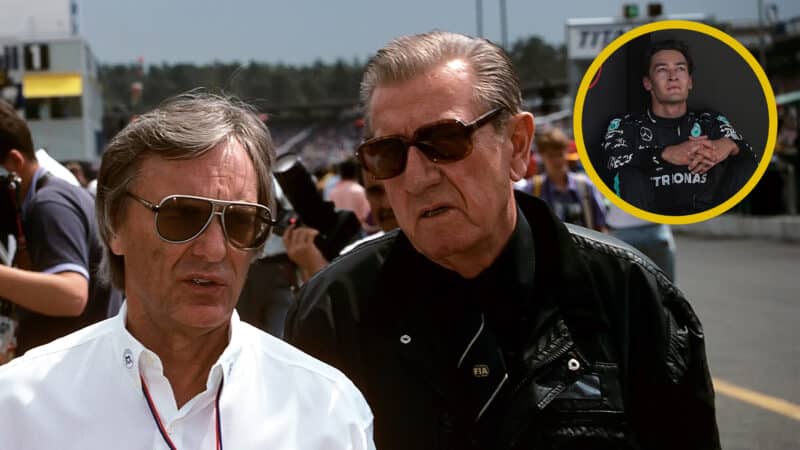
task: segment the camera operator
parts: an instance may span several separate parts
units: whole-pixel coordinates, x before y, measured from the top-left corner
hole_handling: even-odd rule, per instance
[[[20,206],[19,217],[25,237],[19,244],[15,262],[17,267],[0,266],[0,296],[14,304],[18,323],[17,354],[105,318],[122,302],[120,293],[98,283],[93,275],[100,263],[102,252],[94,215],[94,203],[92,197],[81,187],[72,185],[52,175],[40,165],[35,153],[30,132],[26,123],[9,104],[0,100],[0,162],[7,171],[18,175],[21,180],[19,192]]]
[[[300,156],[292,152],[287,152],[277,158],[275,166],[275,177],[285,195],[290,207],[278,213],[277,223],[274,229],[274,234],[282,236],[288,259],[299,268],[301,281],[304,282],[331,260],[340,254],[343,248],[364,235],[361,223],[353,209],[340,204],[338,211],[334,201],[325,201],[314,180],[301,161]],[[349,173],[348,180],[358,180],[358,162],[353,160],[354,167]],[[369,205],[367,202],[362,215],[366,217],[369,213]],[[362,192],[364,187],[358,186]]]
[[[309,227],[296,224],[291,224],[285,231],[283,235],[283,241],[289,258],[300,270],[302,281],[305,282],[318,271],[326,266],[329,261],[324,257],[319,249],[315,244],[315,240],[319,234],[319,230]]]

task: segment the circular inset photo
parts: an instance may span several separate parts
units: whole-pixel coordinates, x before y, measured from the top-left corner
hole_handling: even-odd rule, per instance
[[[604,195],[622,209],[640,218],[658,223],[687,224],[709,219],[733,207],[749,193],[766,170],[775,143],[777,116],[774,95],[766,75],[748,50],[722,31],[701,23],[685,21],[663,21],[645,25],[625,33],[606,47],[587,70],[578,90],[574,113],[574,132],[579,155],[588,174]]]

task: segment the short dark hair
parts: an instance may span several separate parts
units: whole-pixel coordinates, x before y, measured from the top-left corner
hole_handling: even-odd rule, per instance
[[[20,151],[27,160],[36,160],[31,134],[29,128],[24,120],[10,104],[3,100],[0,100],[0,163],[5,162],[9,152],[13,149]]]
[[[348,158],[340,163],[338,167],[339,173],[342,179],[353,180],[357,180],[359,175],[360,167],[358,161],[354,158]]]
[[[651,43],[646,50],[644,54],[643,65],[643,76],[648,77],[652,58],[657,52],[665,50],[674,50],[679,52],[683,55],[687,62],[689,74],[693,73],[694,65],[690,54],[688,45],[684,41],[673,39],[668,39]]]

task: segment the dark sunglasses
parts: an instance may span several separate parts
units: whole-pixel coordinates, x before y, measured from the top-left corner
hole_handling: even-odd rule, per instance
[[[446,163],[458,161],[469,156],[473,148],[471,137],[474,132],[497,117],[504,108],[495,108],[480,116],[472,122],[466,124],[457,119],[446,119],[422,126],[415,131],[411,139],[398,135],[381,136],[364,141],[357,149],[356,155],[364,168],[379,180],[389,179],[401,174],[405,169],[409,149],[412,145],[417,148],[431,161],[437,163]]]
[[[127,191],[126,194],[151,210],[155,215],[155,229],[161,240],[172,243],[186,243],[196,238],[204,232],[215,215],[219,215],[226,240],[239,249],[252,249],[261,246],[268,237],[273,222],[269,208],[259,204],[246,202],[225,201],[190,195],[171,195],[164,198],[156,205]]]

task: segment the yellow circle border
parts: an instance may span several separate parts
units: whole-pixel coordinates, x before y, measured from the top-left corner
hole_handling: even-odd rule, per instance
[[[630,30],[617,38],[601,51],[586,71],[578,89],[573,114],[573,126],[575,142],[579,156],[586,172],[599,190],[616,205],[628,213],[645,220],[652,222],[677,225],[689,224],[711,219],[725,212],[737,204],[749,194],[764,174],[771,159],[777,135],[777,111],[775,97],[769,81],[761,66],[744,46],[727,34],[713,27],[697,22],[681,20],[666,20],[643,25]],[[604,183],[592,165],[587,151],[583,135],[582,124],[584,103],[591,83],[599,69],[611,55],[621,47],[636,38],[652,32],[679,29],[699,32],[710,36],[728,45],[748,64],[760,83],[766,101],[768,113],[768,132],[766,145],[760,162],[753,175],[737,193],[721,204],[702,212],[688,215],[672,216],[652,213],[636,207],[622,199]]]

